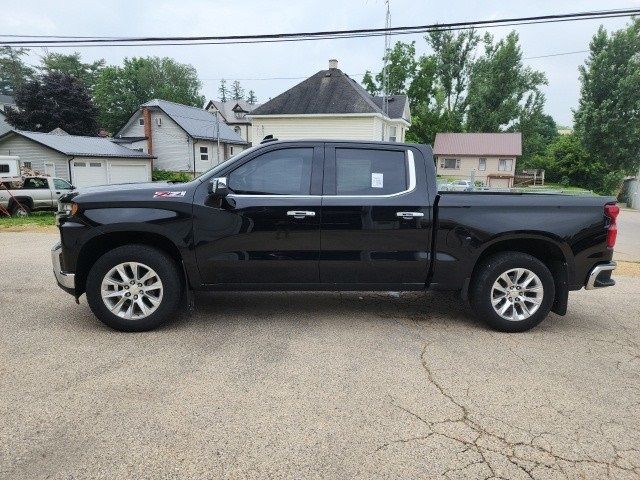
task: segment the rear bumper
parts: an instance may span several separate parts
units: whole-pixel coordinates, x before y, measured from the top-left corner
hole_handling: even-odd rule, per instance
[[[587,290],[607,287],[615,285],[615,281],[611,277],[611,273],[616,267],[616,262],[613,261],[597,265],[589,272],[585,288]]]
[[[52,248],[51,252],[53,269],[56,280],[59,286],[68,293],[75,295],[75,274],[63,271],[61,259],[62,251],[62,245],[59,243]]]

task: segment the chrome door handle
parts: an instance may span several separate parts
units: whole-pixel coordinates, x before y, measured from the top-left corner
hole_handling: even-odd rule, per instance
[[[297,219],[302,219],[308,217],[314,217],[316,213],[314,212],[316,211],[287,211],[287,216],[289,216],[293,217]]]
[[[420,212],[397,212],[395,216],[400,217],[407,220],[415,218],[419,218],[424,216],[424,213]]]

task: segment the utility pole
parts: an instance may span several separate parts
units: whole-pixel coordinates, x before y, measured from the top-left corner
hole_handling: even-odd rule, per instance
[[[216,150],[217,160],[217,164],[220,164],[220,130],[219,113],[217,109],[215,110],[216,124],[216,135],[217,145]]]
[[[391,25],[389,0],[385,0],[386,7],[385,28],[385,35],[383,63],[382,94],[382,108],[384,116],[388,118],[388,54],[390,46],[390,42],[389,29]],[[381,140],[385,141],[385,134],[386,126],[383,121]]]

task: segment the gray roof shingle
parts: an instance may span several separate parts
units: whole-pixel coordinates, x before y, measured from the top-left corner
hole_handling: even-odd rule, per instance
[[[327,70],[322,70],[253,110],[250,115],[307,114],[338,114],[361,113],[377,113],[382,114],[382,98],[379,106],[375,99],[364,88],[339,69],[332,68]],[[390,113],[396,113],[395,105],[401,103],[404,111],[404,103],[400,100],[401,94],[394,101],[390,102]],[[390,115],[390,118],[401,118],[402,111],[399,116]],[[394,111],[391,111],[391,104],[394,104]]]
[[[513,133],[437,133],[435,139],[433,151],[434,155],[475,155],[518,156],[522,155],[522,139],[520,131]]]
[[[112,142],[109,138],[99,137],[90,137],[70,135],[61,135],[37,132],[14,130],[15,134],[22,136],[66,155],[75,156],[108,157],[123,158],[154,158],[143,152],[132,150]]]
[[[201,139],[216,140],[216,119],[215,115],[203,109],[180,104],[164,100],[154,99],[140,106],[143,107],[156,107],[161,109],[170,117],[190,136],[197,139]],[[243,144],[247,143],[230,127],[222,121],[219,121],[220,140],[228,143]]]
[[[408,121],[411,119],[403,117],[407,96],[405,95],[388,95],[388,116],[393,119],[399,118],[403,118]],[[376,104],[381,111],[383,110],[383,96],[376,96],[372,98]]]

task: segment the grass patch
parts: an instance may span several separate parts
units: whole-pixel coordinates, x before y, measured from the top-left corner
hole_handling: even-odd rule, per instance
[[[560,184],[554,183],[545,183],[545,186],[527,187],[523,188],[528,191],[545,190],[551,190],[561,192],[580,194],[592,194],[594,193],[590,190],[575,186],[564,186]]]
[[[10,217],[0,216],[0,229],[3,229],[17,227],[44,227],[55,226],[55,212],[33,212],[25,217]]]

